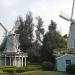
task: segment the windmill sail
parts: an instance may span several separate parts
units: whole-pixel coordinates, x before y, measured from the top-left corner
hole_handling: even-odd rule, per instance
[[[70,20],[69,16],[62,12],[61,11],[59,16],[64,19],[68,21],[70,21]]]

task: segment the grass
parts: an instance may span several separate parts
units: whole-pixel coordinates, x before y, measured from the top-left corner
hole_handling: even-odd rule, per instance
[[[30,69],[30,71],[35,70],[41,70],[41,65],[40,64],[36,64],[30,63],[31,64],[27,64],[27,69]]]
[[[31,64],[27,64],[27,69],[26,67],[27,71],[21,73],[17,73],[14,75],[70,75],[62,72],[50,71],[44,71],[41,69],[41,65],[39,64],[35,64],[29,63]],[[9,75],[6,73],[0,73],[0,75]]]
[[[62,72],[49,71],[28,71],[30,72],[18,73],[15,75],[68,75],[70,74],[66,74]]]
[[[39,63],[27,63],[27,67],[38,67],[42,64]]]
[[[8,75],[8,73],[0,73],[0,75]]]
[[[31,70],[28,71],[27,72],[23,72],[23,73],[16,73],[16,75],[70,75],[62,72],[56,72],[56,71],[43,71],[41,70],[41,65],[40,64],[34,64],[34,63],[33,64],[31,63],[30,64],[27,64],[27,68],[31,68]],[[33,69],[33,68],[35,68]],[[33,69],[33,70],[32,69]],[[35,70],[34,69],[35,69]]]
[[[27,64],[27,67],[32,68],[33,67],[37,67],[38,68],[42,66],[38,65],[29,64],[28,66]]]

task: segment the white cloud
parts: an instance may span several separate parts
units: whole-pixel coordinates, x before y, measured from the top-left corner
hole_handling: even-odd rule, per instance
[[[58,6],[54,6],[52,3],[44,2],[39,2],[37,3],[30,8],[30,9],[35,17],[37,14],[37,16],[41,16],[44,20],[49,21],[50,19],[54,19],[57,18],[58,14],[59,16],[59,4]]]
[[[51,8],[50,3],[46,2],[39,2],[37,3],[30,8],[30,9],[32,12],[34,17],[41,16],[43,20],[45,25],[45,29],[47,30],[47,27],[49,23],[50,25],[50,20],[53,19],[54,19],[58,16],[58,12],[55,6],[52,6]]]
[[[11,10],[9,13],[9,15],[15,17],[20,16],[19,10],[13,9],[15,10]]]
[[[0,0],[0,5],[6,6],[10,6],[15,4],[16,2],[16,0]]]
[[[47,3],[38,3],[34,5],[29,9],[34,13],[36,12],[36,14],[45,15],[49,14],[49,7]]]

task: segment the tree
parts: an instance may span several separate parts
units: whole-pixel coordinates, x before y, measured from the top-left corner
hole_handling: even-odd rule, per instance
[[[20,49],[24,52],[32,47],[33,33],[33,19],[31,11],[30,13],[29,11],[26,15],[26,20],[22,21],[24,20],[20,17],[19,16],[20,25],[18,29],[19,30],[14,31],[19,34],[19,39],[20,45]]]
[[[33,25],[34,27],[33,20],[32,13],[30,12],[29,11],[26,15],[26,20],[24,21],[25,23],[26,30],[25,28],[27,36],[31,43],[33,39]]]
[[[40,38],[43,38],[44,33],[43,22],[41,17],[39,16],[36,18],[38,22],[37,24],[37,28],[35,32],[36,32],[36,41],[42,43],[42,39]]]
[[[32,62],[41,62],[40,57],[40,51],[43,38],[44,33],[43,22],[41,17],[39,16],[35,19],[37,19],[37,24],[35,32],[36,34],[36,39],[34,43],[33,41],[33,48],[32,48],[30,53],[29,54],[29,60]]]
[[[31,50],[29,52],[29,58],[30,62],[40,62],[40,50],[42,42],[42,41],[41,37],[42,39],[44,34],[43,22],[41,17],[39,16],[35,19],[37,19],[37,24],[35,32],[36,36],[36,40],[34,41],[32,45],[33,45]]]
[[[53,54],[53,50],[57,48],[62,48],[66,47],[66,42],[64,38],[62,37],[60,33],[56,31],[56,23],[52,21],[51,22],[51,23],[49,27],[49,31],[44,35],[43,44],[41,52],[42,60],[45,61],[49,61],[53,63],[55,62],[55,56]]]
[[[66,33],[63,37],[66,39],[64,40],[68,40],[68,35]]]
[[[51,19],[51,23],[48,28],[49,31],[56,31],[56,26],[57,24],[52,20]]]

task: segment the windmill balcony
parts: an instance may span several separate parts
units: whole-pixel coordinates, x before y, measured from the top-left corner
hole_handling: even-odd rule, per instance
[[[27,53],[19,52],[7,52],[5,53],[6,52],[0,54],[0,65],[6,65],[4,66],[8,65],[12,66],[21,67],[26,66],[26,58],[28,57]]]
[[[71,54],[75,55],[75,48],[59,48],[54,50],[54,55],[57,57],[61,56],[65,54]]]

